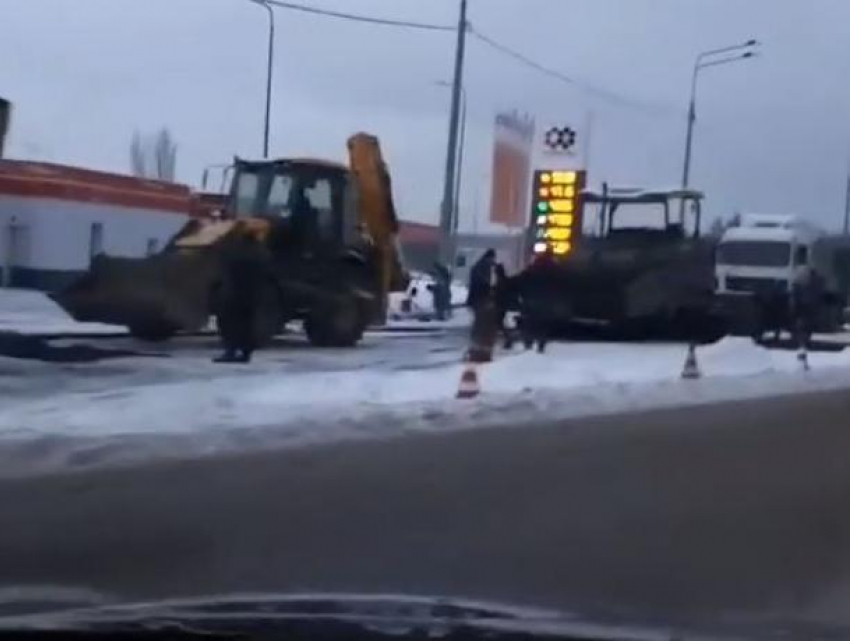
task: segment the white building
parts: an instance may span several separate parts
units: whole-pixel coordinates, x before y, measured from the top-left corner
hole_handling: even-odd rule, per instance
[[[87,269],[93,256],[102,253],[116,256],[139,257],[156,252],[187,222],[195,207],[192,192],[185,186],[60,165],[0,159],[0,285],[51,290],[62,286]]]

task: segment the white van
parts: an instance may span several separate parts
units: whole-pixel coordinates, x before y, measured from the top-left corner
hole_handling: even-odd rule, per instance
[[[818,328],[824,331],[836,331],[842,324],[843,302],[840,298],[832,248],[823,241],[824,233],[816,227],[793,215],[745,214],[738,225],[728,228],[717,245],[715,267],[717,297],[734,329],[756,332],[770,328],[781,329],[790,327],[790,304],[794,283],[808,267],[814,270],[824,284],[823,306],[818,315]]]

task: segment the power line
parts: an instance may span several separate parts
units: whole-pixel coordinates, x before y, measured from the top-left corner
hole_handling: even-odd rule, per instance
[[[389,19],[324,9],[280,0],[254,0],[268,5],[317,15],[386,26],[435,31],[454,31],[457,29],[453,26],[402,20]]]
[[[670,113],[674,111],[671,107],[635,100],[570,76],[557,70],[550,68],[480,32],[467,22],[467,31],[482,43],[526,66],[548,76],[612,103],[625,107],[646,111],[664,111]],[[282,0],[251,0],[262,4],[327,17],[384,26],[432,31],[447,32],[457,31],[455,26],[384,18],[320,8]]]
[[[520,53],[513,50],[508,47],[497,42],[474,29],[470,24],[467,29],[473,36],[494,49],[532,68],[545,74],[556,78],[569,84],[578,86],[580,84],[577,80],[555,70],[550,69],[531,59]]]
[[[468,25],[468,30],[475,38],[497,51],[534,70],[584,91],[621,106],[647,111],[658,111],[673,112],[673,107],[649,103],[630,98],[575,78],[544,65],[513,49],[489,37]]]

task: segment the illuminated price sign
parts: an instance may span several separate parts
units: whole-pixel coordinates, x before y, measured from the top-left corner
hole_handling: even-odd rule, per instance
[[[531,226],[533,233],[533,242],[532,249],[535,254],[551,253],[557,256],[564,256],[570,253],[581,235],[582,222],[581,193],[586,183],[586,172],[582,170],[578,171],[554,170],[538,170],[534,172],[533,182]]]

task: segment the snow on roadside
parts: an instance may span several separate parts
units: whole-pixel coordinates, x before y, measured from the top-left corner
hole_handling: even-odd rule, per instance
[[[96,334],[113,334],[122,332],[124,328],[98,323],[78,323],[71,318],[56,304],[42,292],[29,290],[0,288],[0,332],[7,331],[29,334],[50,334],[73,333]]]
[[[81,335],[119,335],[128,333],[125,327],[99,323],[80,323],[71,318],[42,292],[29,290],[0,288],[0,332],[13,332],[30,335]],[[419,320],[416,314],[403,314],[399,311],[401,299],[407,294],[394,292],[391,296],[391,310],[393,318],[387,322],[386,328],[396,332],[408,329],[412,331],[435,330],[469,326],[472,321],[467,309],[455,309],[452,318],[446,321],[426,320]],[[430,293],[423,289],[424,293],[419,296],[420,302],[416,310],[421,317],[429,317],[433,312]],[[466,296],[466,288],[457,286],[453,295],[456,304],[462,304]],[[381,332],[382,328],[377,328],[373,331]]]
[[[686,382],[679,378],[686,351],[681,345],[653,344],[554,344],[544,356],[529,351],[500,355],[494,363],[481,367],[482,396],[470,402],[454,399],[462,363],[407,371],[374,370],[262,374],[109,389],[92,393],[69,392],[7,404],[0,414],[0,474],[31,473],[40,466],[78,466],[115,463],[155,456],[195,455],[252,448],[303,445],[364,438],[391,437],[413,432],[430,432],[705,403],[828,389],[850,388],[850,352],[810,354],[811,372],[802,372],[793,351],[768,351],[742,339],[728,339],[698,351],[704,378]]]

